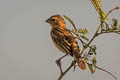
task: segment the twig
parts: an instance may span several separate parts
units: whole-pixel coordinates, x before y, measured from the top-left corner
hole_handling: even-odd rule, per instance
[[[61,80],[64,75],[74,66],[76,62],[74,61],[72,61],[71,65],[59,76],[58,80]]]
[[[94,66],[94,67],[105,72],[109,74],[116,80],[119,80],[115,77],[117,76],[115,76],[110,72],[106,70],[95,65]]]
[[[108,32],[101,32],[97,34],[97,36],[101,34],[108,33],[115,33],[120,35],[120,31],[108,31],[110,32],[106,31]]]

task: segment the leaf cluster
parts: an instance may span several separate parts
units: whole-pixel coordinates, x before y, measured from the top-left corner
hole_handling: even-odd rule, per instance
[[[101,31],[100,29],[97,35],[103,34],[106,33],[115,33],[120,34],[120,25],[118,24],[118,20],[114,18],[113,17],[111,24],[109,24],[105,22],[103,23]]]

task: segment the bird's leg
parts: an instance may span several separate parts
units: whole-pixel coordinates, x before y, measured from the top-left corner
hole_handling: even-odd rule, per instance
[[[74,59],[73,63],[72,61],[74,68],[73,72],[74,71],[75,71],[77,65],[76,64],[76,60]]]
[[[56,63],[60,69],[62,75],[63,72],[62,71],[61,63],[61,59],[62,59],[69,54],[65,54],[65,55],[56,60]]]

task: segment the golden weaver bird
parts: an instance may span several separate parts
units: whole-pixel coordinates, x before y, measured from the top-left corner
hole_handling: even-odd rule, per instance
[[[63,18],[59,15],[54,15],[52,16],[45,21],[46,22],[50,24],[51,26],[51,30],[50,34],[53,41],[53,42],[58,49],[64,53],[66,54],[57,60],[56,61],[57,64],[60,68],[61,74],[62,72],[61,63],[61,59],[68,55],[71,55],[73,58],[74,56],[74,58],[78,65],[81,69],[85,70],[86,68],[85,62],[84,62],[82,57],[81,57],[79,53],[80,53],[79,47],[77,42],[75,38],[70,31],[66,28],[66,24]]]

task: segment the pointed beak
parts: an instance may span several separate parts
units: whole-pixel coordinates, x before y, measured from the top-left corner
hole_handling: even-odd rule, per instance
[[[50,23],[51,19],[49,18],[46,20],[45,21],[46,23]]]

